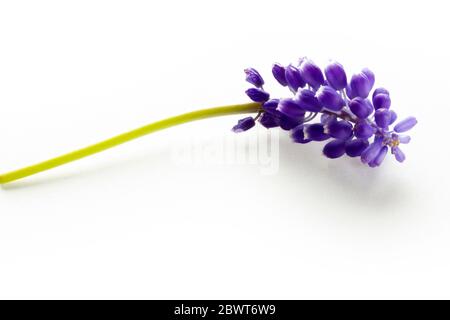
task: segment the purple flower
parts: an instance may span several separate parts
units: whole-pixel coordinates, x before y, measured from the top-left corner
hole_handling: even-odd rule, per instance
[[[375,128],[372,125],[365,121],[360,121],[355,125],[354,130],[355,136],[358,138],[367,139],[373,136],[375,132]]]
[[[362,71],[362,72],[369,80],[370,86],[372,89],[375,83],[375,76],[374,74],[371,70],[367,68],[363,68]]]
[[[394,130],[395,132],[400,133],[405,132],[413,128],[417,123],[417,122],[416,118],[412,117],[409,117],[401,121],[395,125]]]
[[[408,144],[410,142],[411,138],[410,136],[400,136],[394,133],[393,132],[392,137],[393,141],[397,141],[399,142],[394,144]]]
[[[325,126],[325,133],[329,134],[332,137],[337,139],[346,140],[350,138],[353,134],[353,128],[352,124],[348,121],[342,120],[336,120],[332,121],[329,121]]]
[[[283,86],[287,86],[288,83],[286,79],[286,69],[281,65],[277,63],[274,63],[272,69],[272,73],[275,79]]]
[[[313,141],[310,139],[306,139],[304,135],[304,125],[302,124],[295,127],[291,130],[291,137],[294,142],[303,144]]]
[[[405,155],[398,145],[403,144],[407,144],[411,141],[409,136],[401,136],[397,134],[393,133],[388,141],[388,144],[391,148],[391,152],[395,157],[398,162],[402,162],[406,159]]]
[[[258,71],[252,68],[248,68],[244,70],[244,71],[246,75],[246,81],[254,85],[255,87],[260,88],[264,85],[264,81]]]
[[[329,86],[323,86],[317,91],[316,96],[320,103],[326,108],[333,111],[338,111],[342,109],[345,104],[344,100],[342,98],[334,89]]]
[[[347,140],[346,145],[345,149],[346,153],[349,157],[356,157],[360,156],[369,145],[369,142],[365,139],[356,139],[352,140]]]
[[[255,125],[255,121],[253,117],[248,117],[238,120],[238,122],[232,129],[233,132],[237,133],[249,130],[250,129]]]
[[[306,89],[301,89],[303,90],[299,90],[296,96],[296,100],[297,100],[301,108],[305,110],[306,111],[315,112],[319,112],[322,108],[322,107],[319,101],[315,96],[315,94],[313,91]]]
[[[390,120],[389,125],[392,125],[397,119],[397,115],[393,110],[389,110],[390,114]]]
[[[359,98],[361,97],[357,97],[350,101],[349,105],[351,112],[357,116],[357,117],[362,119],[366,118],[372,113],[374,109],[373,107],[367,99]]]
[[[372,98],[373,106],[377,109],[383,108],[388,109],[391,105],[391,100],[389,95],[381,93],[379,93]]]
[[[281,99],[278,105],[277,110],[284,114],[285,115],[293,119],[298,119],[304,116],[305,115],[305,111],[301,106],[297,100],[290,98],[286,98],[288,99]]]
[[[292,65],[285,67],[275,63],[272,68],[272,72],[276,80],[283,86],[288,85],[294,96],[277,99],[270,99],[270,94],[262,89],[264,82],[258,72],[253,68],[246,69],[246,80],[256,86],[246,91],[247,95],[254,101],[261,103],[261,108],[256,118],[265,128],[272,128],[279,127],[284,130],[289,130],[293,141],[302,144],[314,141],[319,142],[332,138],[332,140],[324,144],[323,153],[327,158],[333,159],[346,155],[350,157],[360,157],[361,162],[371,167],[379,167],[384,160],[389,150],[398,162],[403,162],[406,157],[399,145],[410,143],[411,137],[400,134],[407,131],[417,125],[417,120],[413,117],[409,117],[395,124],[398,115],[391,109],[391,100],[389,91],[381,87],[374,90],[369,100],[369,97],[375,82],[375,74],[365,67],[360,73],[353,75],[349,84],[343,66],[337,62],[332,62],[325,68],[324,72],[308,58],[302,58],[299,63],[299,69]],[[248,117],[240,120],[232,131],[239,132],[247,130],[255,125],[255,118]],[[307,83],[310,87],[304,88]]]
[[[392,153],[393,153],[397,161],[401,163],[402,162],[406,159],[406,157],[402,150],[398,147],[392,149]]]
[[[380,150],[376,156],[373,160],[369,162],[369,166],[371,167],[375,167],[380,166],[384,159],[388,151],[388,147],[387,146],[383,146]]]
[[[324,146],[323,150],[323,154],[328,158],[334,159],[343,156],[345,153],[346,147],[345,149],[346,143],[344,140],[334,140],[330,142],[329,142]]]
[[[357,97],[356,96],[351,87],[350,84],[348,84],[345,89],[345,92],[347,96],[349,99],[353,99]]]
[[[389,96],[390,96],[390,94],[388,90],[384,88],[380,87],[380,88],[375,89],[372,95],[372,101],[376,95],[381,94],[385,94]]]
[[[315,124],[305,125],[304,130],[304,134],[306,139],[310,139],[314,141],[323,141],[328,139],[329,135],[325,133],[325,130],[323,124],[319,123],[313,123]]]
[[[269,113],[274,115],[277,114],[277,110],[276,110],[278,106],[280,100],[278,99],[273,99],[266,101],[262,106],[263,110],[267,112],[265,113]]]
[[[347,77],[345,71],[343,67],[339,62],[334,61],[328,65],[325,69],[325,75],[329,85],[335,89],[337,90],[341,90],[347,87]]]
[[[366,73],[362,72],[359,73],[354,75],[353,75],[351,79],[350,84],[351,90],[354,95],[363,98],[367,98],[373,86],[373,84],[372,79],[369,78]]]
[[[303,117],[302,117],[298,119],[294,119],[290,117],[283,114],[281,114],[279,120],[279,125],[281,129],[286,130],[290,130],[294,128],[300,124],[303,123]]]
[[[382,143],[382,139],[377,138],[373,143],[372,143],[362,152],[361,157],[361,161],[364,163],[369,163],[375,159],[378,155],[383,146]]]
[[[324,77],[322,72],[320,68],[311,60],[306,58],[301,63],[299,70],[302,77],[305,81],[307,83],[311,86],[316,89],[320,87],[320,86],[324,84]]]
[[[259,88],[251,88],[247,90],[246,91],[247,96],[248,95],[250,99],[256,102],[264,102],[268,101],[270,96],[269,93],[268,93],[263,90]]]
[[[259,121],[266,129],[277,127],[279,126],[279,121],[277,117],[269,113],[265,112],[265,114],[264,112],[259,120]]]
[[[267,128],[274,127],[274,120],[277,124],[282,130],[289,130],[293,128],[303,121],[303,115],[296,119],[294,119],[284,114],[278,110],[278,106],[281,100],[278,99],[271,99],[263,104],[263,110],[265,111],[260,120],[261,124]],[[270,118],[263,116],[267,114],[270,115]]]
[[[388,109],[382,108],[375,111],[375,121],[377,125],[381,128],[387,128],[389,125],[391,117],[391,114]]]
[[[304,79],[302,77],[299,70],[295,67],[293,65],[289,65],[286,69],[285,75],[286,81],[291,91],[296,92],[299,88],[303,88],[306,84]]]

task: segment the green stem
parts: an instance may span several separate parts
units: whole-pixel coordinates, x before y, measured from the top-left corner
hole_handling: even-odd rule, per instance
[[[0,175],[0,184],[8,183],[59,166],[100,152],[113,147],[143,136],[157,131],[181,124],[197,120],[226,115],[253,113],[260,111],[262,106],[258,103],[242,104],[218,107],[195,111],[179,115],[155,122],[100,142],[72,152],[23,168]]]

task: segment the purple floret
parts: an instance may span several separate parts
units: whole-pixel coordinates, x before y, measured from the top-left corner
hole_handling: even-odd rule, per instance
[[[303,59],[301,64],[299,68],[300,74],[307,84],[316,89],[317,89],[322,85],[323,85],[325,80],[323,74],[321,70],[314,62],[309,59],[305,58],[307,59]]]
[[[275,79],[283,86],[287,86],[286,73],[286,68],[281,65],[277,63],[275,63],[272,68],[272,73]]]
[[[338,158],[344,155],[346,150],[345,146],[346,144],[344,140],[334,140],[330,142],[329,142],[325,145],[323,149],[323,153],[327,158],[334,159]]]
[[[237,133],[240,132],[246,131],[250,129],[254,126],[255,126],[255,121],[253,117],[248,117],[238,120],[238,122],[232,129],[232,131]]]
[[[254,85],[255,87],[260,88],[264,85],[264,81],[258,71],[253,68],[248,68],[244,70],[244,71],[246,75],[246,81]]]
[[[347,85],[347,77],[344,69],[342,65],[338,62],[332,62],[325,68],[325,72],[326,78],[328,82],[334,89],[339,90],[345,89]]]
[[[268,93],[262,89],[258,88],[251,88],[246,91],[246,93],[250,99],[256,102],[264,102],[268,101],[270,97],[269,93]]]

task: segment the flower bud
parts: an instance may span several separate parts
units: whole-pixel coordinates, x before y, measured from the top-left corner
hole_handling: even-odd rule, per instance
[[[248,117],[238,120],[238,123],[232,129],[233,132],[237,133],[249,130],[251,128],[255,125],[255,121],[253,117]]]
[[[244,71],[246,75],[246,81],[254,85],[255,87],[260,88],[264,85],[264,81],[258,71],[253,68],[248,68],[244,70]]]
[[[371,137],[374,134],[375,130],[370,124],[365,121],[363,121],[357,123],[354,128],[354,133],[357,138],[367,139]]]
[[[291,133],[291,137],[294,142],[304,144],[309,142],[313,140],[307,139],[305,139],[304,134],[304,126],[305,125],[301,124],[292,129]]]
[[[268,113],[272,114],[276,114],[278,112],[276,111],[279,101],[281,100],[277,99],[272,99],[270,100],[269,100],[264,103],[263,102],[262,108]]]
[[[304,59],[301,64],[299,68],[300,73],[305,82],[312,86],[312,87],[316,89],[320,87],[320,86],[324,84],[324,77],[321,70],[312,60],[308,59]]]
[[[350,84],[351,90],[353,95],[363,98],[367,98],[373,86],[372,82],[364,72],[360,72],[360,73],[353,75],[351,79]]]
[[[406,159],[406,157],[402,150],[398,147],[396,147],[392,149],[392,153],[393,153],[397,161],[401,163],[402,162]]]
[[[388,90],[384,88],[380,87],[380,88],[375,89],[372,95],[372,101],[374,97],[379,94],[385,94],[389,96],[390,94]]]
[[[323,153],[327,158],[331,158],[332,159],[338,158],[345,154],[345,146],[346,144],[344,140],[334,140],[330,142],[329,142],[325,145],[323,149]]]
[[[346,142],[346,146],[345,148],[346,154],[350,157],[356,157],[360,156],[365,149],[369,146],[369,142],[365,139],[353,139],[355,140],[350,140]]]
[[[378,155],[382,147],[382,141],[378,139],[377,139],[371,144],[362,152],[361,157],[361,161],[364,163],[368,163],[375,159]]]
[[[256,102],[264,102],[268,101],[270,96],[269,93],[268,93],[263,90],[259,88],[251,88],[247,90],[246,91],[247,96],[248,95],[250,99]]]
[[[341,96],[332,88],[328,86],[323,86],[317,91],[316,96],[320,103],[326,108],[333,111],[337,111],[341,110],[345,103]]]
[[[350,99],[354,99],[356,96],[353,92],[350,85],[348,84],[346,87],[345,92],[348,98]]]
[[[325,75],[329,85],[335,89],[340,90],[344,89],[347,85],[347,77],[345,71],[343,67],[340,63],[334,61],[328,65],[325,69]]]
[[[265,111],[259,120],[259,121],[264,127],[268,129],[270,128],[277,127],[279,124],[278,119],[273,115],[269,113],[266,112]]]
[[[304,128],[304,134],[306,139],[310,139],[314,141],[323,141],[329,138],[329,135],[324,132],[324,127],[323,125],[319,123],[314,123],[316,124],[306,125]]]
[[[296,96],[296,99],[301,107],[302,108],[307,111],[314,112],[319,112],[322,108],[320,103],[316,97],[314,92],[310,90],[306,89],[301,89],[303,90],[299,90]]]
[[[378,95],[373,96],[372,101],[375,108],[376,109],[384,108],[388,110],[391,105],[391,100],[389,95],[382,93],[376,94]]]
[[[372,89],[375,83],[375,76],[373,72],[371,70],[367,68],[363,68],[362,71],[362,73],[366,75],[366,76],[369,80],[371,88]]]
[[[407,131],[414,127],[417,123],[417,122],[416,118],[412,117],[409,117],[405,119],[396,124],[394,128],[394,131],[398,133],[406,132]]]
[[[390,118],[389,125],[392,125],[397,119],[397,115],[393,110],[389,110],[390,114]]]
[[[325,132],[331,136],[332,137],[337,139],[346,140],[352,136],[353,132],[353,127],[351,123],[347,121],[343,120],[343,121],[334,120],[326,124],[325,128]]]
[[[410,142],[411,138],[410,136],[404,135],[401,136],[394,134],[391,136],[395,137],[393,136],[395,135],[397,140],[402,144],[408,144]]]
[[[290,130],[294,128],[303,122],[304,117],[302,117],[299,119],[293,119],[283,114],[280,114],[279,121],[279,126],[284,130]]]
[[[382,147],[374,159],[368,163],[370,167],[375,167],[380,166],[384,159],[388,151],[388,147],[387,146],[383,146],[385,147]]]
[[[391,115],[388,109],[382,108],[375,111],[375,121],[378,126],[382,128],[388,128],[390,122],[391,116]]]
[[[281,65],[277,63],[275,63],[272,68],[272,73],[275,79],[283,86],[287,86],[286,73],[286,68]]]
[[[278,105],[277,110],[281,112],[283,114],[291,118],[296,120],[299,119],[304,116],[305,112],[305,110],[300,106],[299,102],[295,100],[290,98],[285,98],[287,99],[281,99]]]
[[[360,98],[361,97],[357,97],[350,101],[349,106],[352,113],[356,115],[358,118],[363,119],[367,118],[373,111],[373,107],[368,100]]]
[[[289,65],[286,69],[285,75],[286,81],[289,87],[293,92],[297,92],[298,88],[303,88],[306,84],[300,73],[298,69],[292,65]]]

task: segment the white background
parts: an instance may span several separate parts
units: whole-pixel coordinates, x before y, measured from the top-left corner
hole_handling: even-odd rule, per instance
[[[321,144],[298,145],[291,143],[285,131],[280,133],[279,170],[273,175],[262,174],[258,164],[222,165],[212,162],[176,164],[172,157],[174,146],[185,137],[219,144],[223,138],[244,139],[258,134],[258,129],[236,136],[229,131],[239,116],[223,117],[190,124],[161,132],[80,161],[0,188],[0,298],[397,298],[450,298],[450,233],[448,141],[450,47],[447,34],[450,29],[447,1],[90,1],[0,1],[0,171],[5,172],[78,148],[158,119],[199,108],[246,102],[243,68],[250,66],[258,68],[267,79],[267,89],[279,96],[288,94],[269,77],[272,62],[289,63],[306,54],[324,67],[329,58],[339,59],[351,72],[367,66],[377,74],[377,84],[390,88],[394,108],[401,117],[415,115],[420,123],[411,133],[413,140],[404,150],[408,159],[401,166],[390,156],[380,168],[373,170],[351,159],[328,160],[321,156]]]

